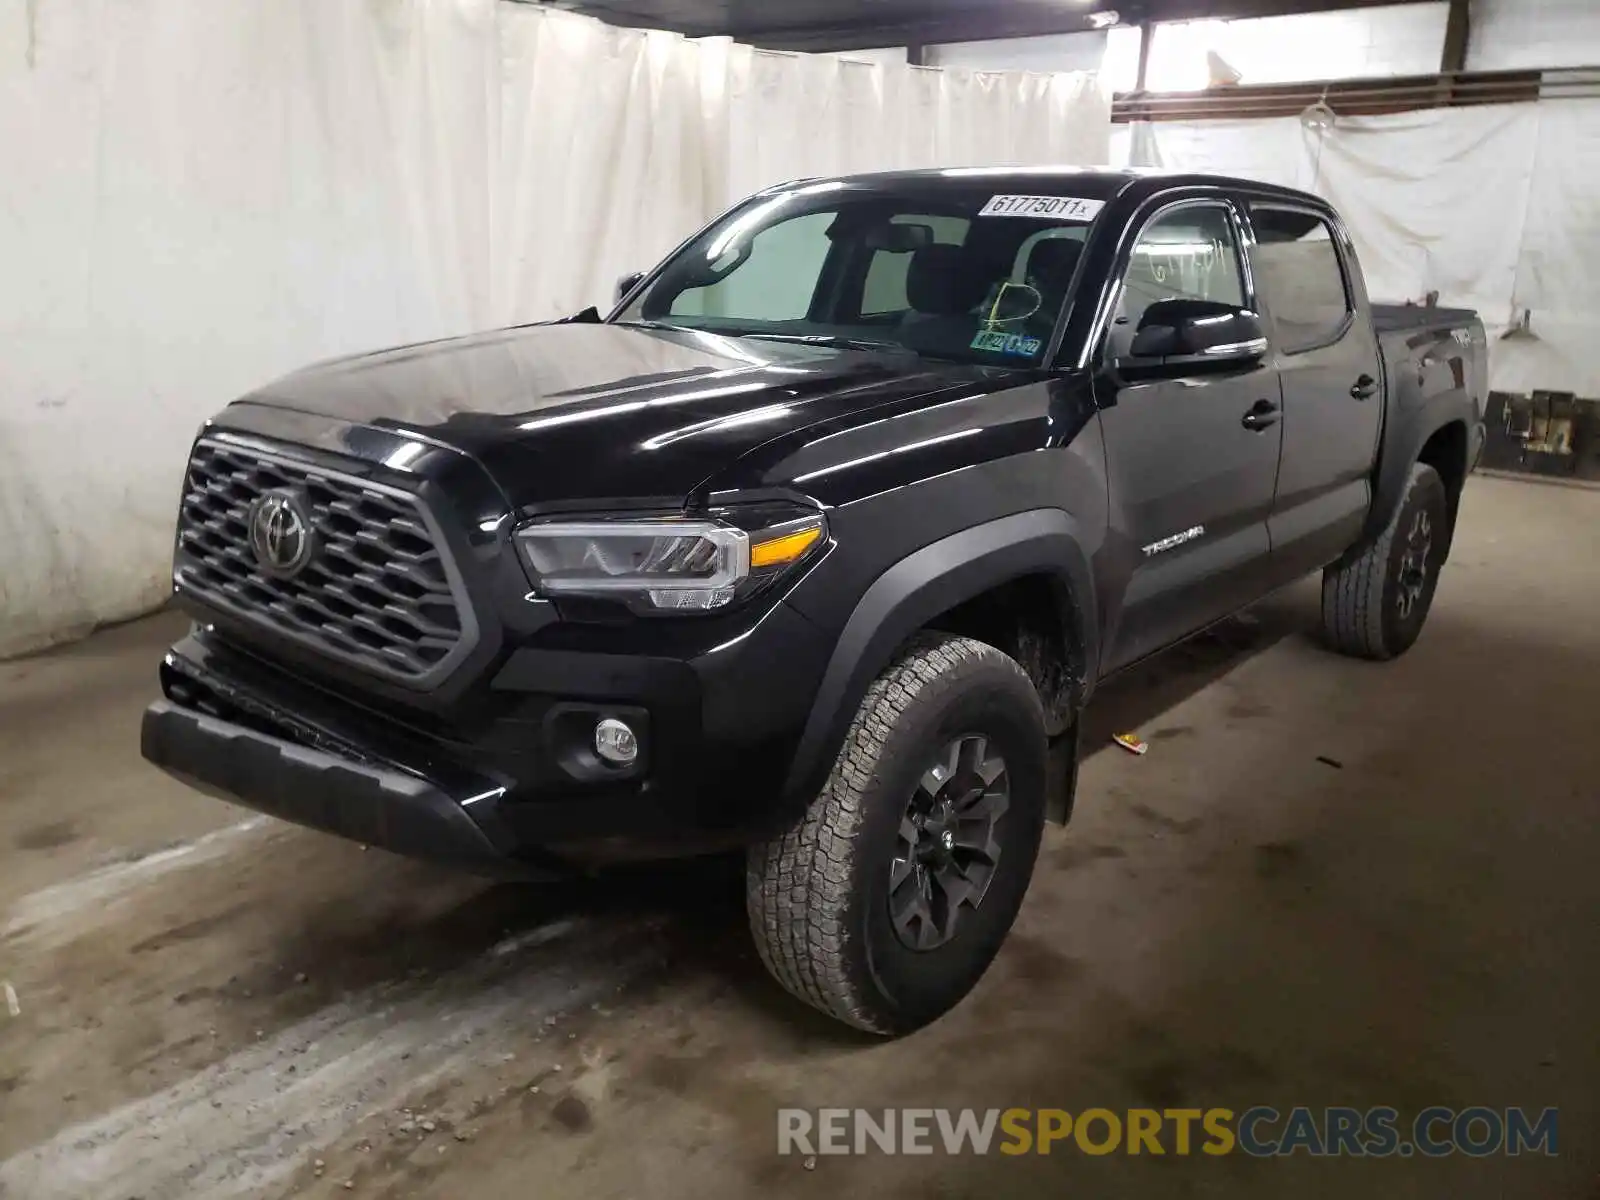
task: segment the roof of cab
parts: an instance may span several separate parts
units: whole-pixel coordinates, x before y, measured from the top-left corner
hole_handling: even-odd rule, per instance
[[[908,170],[793,181],[768,189],[769,193],[826,185],[871,190],[944,183],[986,186],[1007,194],[1071,195],[1083,199],[1108,201],[1127,192],[1141,200],[1162,191],[1194,187],[1220,188],[1266,194],[1327,208],[1327,201],[1314,194],[1269,183],[1221,175],[1142,168],[1044,166],[1040,167],[971,167]]]

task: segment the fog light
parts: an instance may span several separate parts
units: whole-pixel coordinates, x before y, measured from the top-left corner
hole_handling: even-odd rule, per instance
[[[607,718],[600,721],[595,727],[594,744],[596,752],[603,761],[616,766],[630,766],[637,760],[639,751],[638,740],[633,730],[623,721],[613,718]]]

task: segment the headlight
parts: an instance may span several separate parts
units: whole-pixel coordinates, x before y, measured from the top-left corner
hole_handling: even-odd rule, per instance
[[[803,558],[825,540],[825,519],[816,511],[762,506],[743,511],[730,510],[707,517],[668,516],[644,519],[552,520],[522,527],[515,536],[539,594],[555,598],[566,596],[611,597],[647,612],[716,611],[757,590]]]

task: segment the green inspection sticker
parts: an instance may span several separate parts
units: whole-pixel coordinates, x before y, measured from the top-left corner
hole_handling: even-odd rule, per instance
[[[1014,356],[1030,357],[1038,354],[1042,348],[1042,342],[1039,338],[1018,334],[1011,334],[995,331],[980,331],[971,344],[972,349]]]

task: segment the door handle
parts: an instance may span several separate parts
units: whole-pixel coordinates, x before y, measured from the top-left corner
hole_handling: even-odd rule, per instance
[[[1241,423],[1245,428],[1254,432],[1261,432],[1276,424],[1280,418],[1278,405],[1264,399],[1258,401],[1243,417]]]
[[[1377,392],[1377,382],[1373,377],[1367,374],[1362,374],[1350,389],[1351,396],[1358,400],[1364,401],[1372,397]]]

